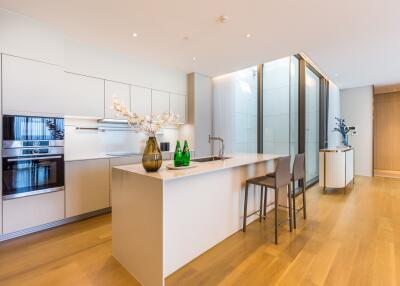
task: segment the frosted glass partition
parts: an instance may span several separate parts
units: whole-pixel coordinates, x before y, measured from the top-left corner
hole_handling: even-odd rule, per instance
[[[305,146],[306,160],[306,183],[312,181],[318,177],[319,167],[319,109],[320,87],[320,78],[313,72],[308,68],[306,68],[306,118],[305,122],[306,130]]]
[[[237,72],[217,77],[213,79],[213,103],[214,107],[213,124],[214,135],[223,137],[225,141],[225,147],[226,153],[257,153],[257,67],[251,67]],[[214,154],[219,147],[215,144],[214,149]]]
[[[263,66],[263,152],[268,153],[289,154],[293,155],[297,153],[298,147],[298,83],[299,60],[294,57],[287,57],[281,59],[266,63]]]

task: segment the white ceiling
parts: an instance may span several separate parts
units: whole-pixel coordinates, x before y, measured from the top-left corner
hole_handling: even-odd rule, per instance
[[[47,22],[65,31],[68,36],[91,44],[107,48],[160,64],[190,72],[194,71],[214,76],[300,52],[304,53],[316,63],[322,71],[341,88],[353,87],[371,84],[383,84],[400,82],[400,25],[398,21],[398,12],[400,8],[400,1],[396,0],[291,0],[245,0],[114,0],[0,0],[1,7]],[[222,15],[230,16],[225,24],[218,23],[218,17]],[[133,32],[138,33],[137,39],[131,36]],[[252,34],[250,38],[244,37],[248,33]],[[188,36],[190,40],[184,40],[183,36]]]

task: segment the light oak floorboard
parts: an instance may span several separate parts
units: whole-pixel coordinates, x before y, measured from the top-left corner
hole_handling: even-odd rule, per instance
[[[286,224],[279,227],[279,245],[274,245],[273,222],[273,213],[269,213],[267,219],[260,224],[257,220],[249,226],[246,233],[238,232],[202,255],[167,278],[166,286],[185,285],[346,285],[400,285],[400,202],[400,179],[382,178],[357,177],[355,185],[348,188],[344,196],[342,190],[329,190],[325,196],[317,185],[307,191],[308,219],[303,221],[302,213],[298,213],[298,228],[290,233]],[[140,285],[111,255],[111,215],[104,215],[10,241],[0,244],[0,285],[117,285]],[[286,212],[280,211],[281,220],[285,218]]]

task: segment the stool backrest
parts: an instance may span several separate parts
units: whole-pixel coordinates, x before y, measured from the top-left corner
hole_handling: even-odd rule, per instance
[[[296,154],[293,166],[293,180],[297,180],[304,179],[305,175],[305,163],[304,165],[305,159],[305,154],[303,153],[301,154]]]
[[[287,185],[290,184],[291,180],[290,167],[290,163],[291,157],[289,156],[284,156],[286,157],[281,157],[277,159],[276,169],[275,171],[276,187],[279,188]]]

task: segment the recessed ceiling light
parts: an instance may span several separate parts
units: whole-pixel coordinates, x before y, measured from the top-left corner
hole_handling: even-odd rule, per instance
[[[247,35],[246,33],[246,38],[250,38],[252,35],[248,33]]]
[[[133,32],[132,37],[136,37],[134,38],[138,37],[138,34],[136,33],[134,33]]]
[[[195,57],[192,58],[193,61],[197,61],[197,58]]]
[[[219,22],[221,23],[225,23],[229,20],[229,16],[223,15],[221,15],[218,19]]]

